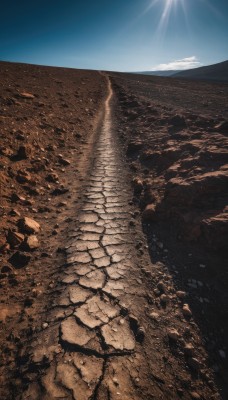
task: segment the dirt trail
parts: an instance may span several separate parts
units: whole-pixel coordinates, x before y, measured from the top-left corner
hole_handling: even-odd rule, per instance
[[[78,217],[78,224],[69,234],[69,241],[66,249],[67,257],[66,264],[61,267],[58,279],[58,285],[50,296],[51,304],[41,329],[20,356],[24,363],[21,367],[20,374],[28,388],[17,399],[56,399],[93,400],[119,399],[123,400],[176,399],[220,399],[214,384],[212,373],[205,365],[206,357],[197,328],[189,315],[184,318],[180,311],[184,302],[175,293],[170,276],[161,263],[152,266],[146,249],[147,245],[138,222],[134,217],[138,216],[132,205],[132,194],[128,174],[120,146],[112,121],[112,108],[113,96],[110,81],[108,82],[109,89],[99,138],[94,150],[94,163],[84,194],[84,202]],[[164,294],[158,299],[154,288]]]
[[[43,325],[44,330],[39,333],[30,350],[32,364],[50,364],[41,379],[41,384],[32,383],[22,398],[72,398],[76,399],[105,398],[140,398],[135,391],[139,377],[140,360],[143,356],[135,353],[136,339],[141,340],[144,335],[144,330],[138,326],[137,318],[129,316],[131,304],[137,301],[137,297],[143,295],[139,273],[134,265],[134,253],[133,240],[129,232],[130,209],[128,204],[130,200],[129,191],[126,187],[126,179],[118,145],[112,134],[110,102],[113,95],[109,81],[109,92],[105,105],[105,114],[100,137],[97,144],[93,170],[90,177],[85,195],[86,200],[79,216],[78,228],[72,233],[67,252],[67,262],[59,283],[60,289],[53,301],[53,308],[46,317],[47,323]],[[135,380],[135,386],[130,382]]]

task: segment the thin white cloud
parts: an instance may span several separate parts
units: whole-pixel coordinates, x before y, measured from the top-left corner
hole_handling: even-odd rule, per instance
[[[152,71],[156,71],[175,70],[185,70],[194,68],[199,67],[202,65],[195,56],[190,56],[192,57],[188,57],[178,60],[172,61],[168,63],[164,64],[160,64],[152,68]]]

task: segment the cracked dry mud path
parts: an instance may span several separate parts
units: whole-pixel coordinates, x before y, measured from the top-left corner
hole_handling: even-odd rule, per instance
[[[72,399],[76,400],[103,399],[138,399],[142,398],[137,392],[140,370],[144,358],[137,347],[137,328],[139,338],[141,332],[136,320],[130,314],[132,305],[142,293],[141,280],[137,278],[137,269],[134,263],[135,251],[129,231],[130,212],[128,191],[125,180],[124,167],[119,150],[112,133],[110,103],[112,96],[112,90],[109,82],[109,94],[105,104],[105,113],[100,136],[96,145],[94,164],[85,193],[85,202],[79,215],[78,224],[67,247],[67,263],[60,281],[61,289],[55,297],[53,306],[47,316],[48,326],[36,336],[29,350],[31,357],[30,369],[43,368],[40,381],[30,383],[26,392],[22,395],[22,399]]]

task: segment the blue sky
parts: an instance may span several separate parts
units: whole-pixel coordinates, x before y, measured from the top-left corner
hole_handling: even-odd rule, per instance
[[[158,69],[183,69],[216,63],[228,59],[228,0],[29,0],[1,0],[0,48],[0,59],[2,60],[78,68],[129,71],[134,71]]]

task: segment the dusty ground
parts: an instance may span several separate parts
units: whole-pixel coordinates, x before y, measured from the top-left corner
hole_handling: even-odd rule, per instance
[[[228,166],[227,162],[228,136],[228,85],[212,84],[204,82],[190,82],[179,79],[158,78],[123,74],[110,74],[116,96],[116,116],[119,133],[123,140],[127,157],[132,173],[132,186],[134,193],[133,202],[138,205],[142,213],[143,228],[147,235],[151,258],[153,262],[161,261],[169,271],[177,289],[186,291],[196,322],[200,329],[210,358],[210,363],[216,372],[217,379],[222,384],[227,381],[227,336],[228,332],[227,317],[228,304],[227,289],[227,251],[228,229],[227,197],[228,193]]]
[[[69,221],[76,212],[91,161],[93,153],[92,144],[95,138],[94,134],[100,111],[107,88],[105,80],[96,72],[76,71],[19,64],[1,63],[1,114],[0,118],[1,136],[0,142],[1,230],[1,273],[0,278],[1,292],[0,296],[1,300],[0,316],[1,322],[1,374],[1,398],[15,398],[14,386],[21,391],[16,372],[19,351],[41,325],[42,311],[49,300],[48,297],[55,281],[54,274],[65,259],[62,250],[66,241]],[[40,223],[41,231],[36,235],[39,241],[39,247],[30,251],[20,240],[14,247],[12,240],[7,239],[9,230],[19,232],[18,221],[25,217],[29,217]],[[27,265],[23,257],[12,264],[10,258],[19,250],[21,255],[29,256],[30,260]],[[32,94],[33,98],[26,98],[23,93]],[[21,147],[22,155],[16,156]]]
[[[125,75],[111,74],[113,93],[108,91],[107,76],[94,72],[1,63],[1,141],[0,145],[1,221],[1,292],[0,326],[1,330],[0,397],[4,399],[154,399],[225,399],[227,395],[226,379],[227,357],[227,328],[224,322],[227,315],[227,275],[225,267],[225,249],[227,229],[224,199],[227,187],[225,160],[227,125],[223,122],[227,116],[227,86],[202,84],[201,89],[193,84],[156,78],[139,78]],[[39,224],[23,219],[30,217]],[[146,235],[142,233],[141,218]],[[109,92],[109,101],[103,102]]]

